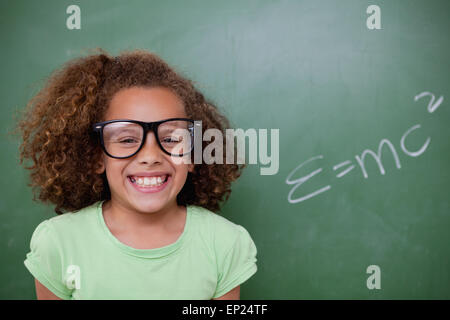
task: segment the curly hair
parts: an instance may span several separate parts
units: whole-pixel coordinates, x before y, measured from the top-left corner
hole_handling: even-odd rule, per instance
[[[143,50],[124,51],[116,57],[110,56],[105,50],[96,48],[99,52],[70,60],[50,75],[42,89],[30,99],[21,114],[15,130],[21,134],[20,157],[20,164],[24,166],[24,160],[31,159],[34,165],[24,167],[30,171],[30,186],[33,190],[33,201],[56,204],[55,213],[60,214],[79,210],[101,200],[109,200],[111,196],[105,172],[101,174],[96,173],[102,152],[98,140],[91,132],[92,124],[102,121],[111,100],[115,93],[124,88],[137,87],[164,87],[170,89],[183,101],[187,116],[195,120],[202,120],[202,133],[211,127],[221,130],[225,141],[225,130],[231,126],[229,120],[195,88],[193,82],[180,75],[156,54]],[[227,164],[225,151],[223,164],[195,164],[177,198],[178,205],[199,205],[216,213],[220,209],[221,202],[226,201],[231,193],[231,183],[239,177],[245,164]]]

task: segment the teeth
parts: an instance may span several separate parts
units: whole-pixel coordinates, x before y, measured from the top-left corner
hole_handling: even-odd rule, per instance
[[[164,176],[160,176],[156,177],[132,177],[132,181],[134,181],[137,185],[144,186],[157,186],[162,184],[165,179],[162,179],[166,177]]]

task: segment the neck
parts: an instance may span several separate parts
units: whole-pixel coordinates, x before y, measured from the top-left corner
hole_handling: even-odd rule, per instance
[[[176,201],[164,207],[157,211],[151,212],[143,212],[134,210],[131,208],[123,205],[119,202],[112,199],[103,203],[103,214],[105,221],[111,227],[117,230],[132,230],[139,231],[137,230],[166,229],[168,230],[173,229],[178,229],[179,227],[175,221],[180,221],[180,215],[186,213],[186,208],[182,206],[177,205]]]

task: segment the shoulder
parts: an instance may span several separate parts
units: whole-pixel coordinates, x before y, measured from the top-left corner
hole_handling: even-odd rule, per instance
[[[201,207],[191,207],[191,212],[193,219],[193,228],[195,229],[196,239],[201,239],[203,243],[207,242],[207,246],[211,251],[216,268],[217,276],[217,283],[213,298],[217,298],[222,296],[243,283],[257,271],[256,261],[257,249],[251,237],[245,228],[221,216]]]
[[[205,208],[198,206],[190,206],[190,211],[197,229],[198,227],[200,230],[198,231],[204,231],[206,229],[212,231],[215,235],[220,237],[227,236],[236,236],[240,231],[242,227],[229,220],[224,217]]]
[[[80,229],[84,234],[89,227],[93,225],[93,221],[97,218],[97,209],[100,202],[97,202],[80,210],[72,212],[68,212],[51,218],[43,221],[37,227],[35,232],[39,230],[45,230],[50,233],[55,237],[60,237],[69,238],[71,234],[75,233],[80,234]]]
[[[84,208],[77,211],[69,212],[48,219],[49,223],[50,223],[56,226],[61,227],[65,226],[69,224],[71,225],[79,223],[83,223],[87,220],[92,219],[96,215],[100,201],[90,205]]]
[[[43,221],[36,227],[31,238],[30,245],[30,251],[26,256],[25,265],[34,277],[43,285],[58,297],[70,300],[71,292],[66,286],[64,279],[67,266],[67,262],[76,257],[81,258],[86,251],[86,247],[91,249],[92,245],[90,241],[96,224],[91,222],[97,217],[96,213],[97,208],[94,204],[78,211],[66,213]]]
[[[205,238],[214,245],[216,251],[228,251],[239,241],[251,240],[250,235],[244,227],[233,222],[218,214],[199,206],[190,206],[190,210],[192,217],[192,223],[197,233],[204,238]]]

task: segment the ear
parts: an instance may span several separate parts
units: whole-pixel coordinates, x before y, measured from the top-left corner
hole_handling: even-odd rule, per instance
[[[100,160],[98,162],[98,169],[95,170],[97,171],[94,171],[98,174],[102,174],[105,170],[105,167],[104,162],[103,155],[102,155]]]
[[[194,166],[196,165],[192,164],[188,164],[188,172],[189,172],[193,173],[194,169]]]

